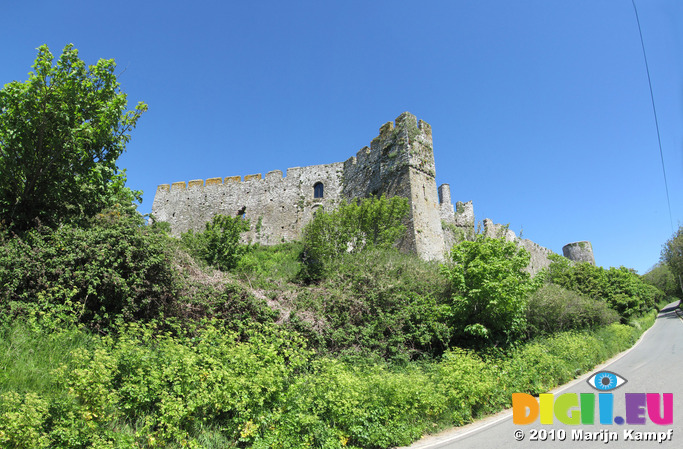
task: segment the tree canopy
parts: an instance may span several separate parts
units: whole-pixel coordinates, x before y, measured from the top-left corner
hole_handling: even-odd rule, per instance
[[[453,311],[453,317],[462,333],[458,338],[508,343],[518,339],[526,327],[526,307],[528,295],[540,286],[540,280],[536,278],[532,279],[529,273],[524,270],[530,259],[529,252],[512,242],[508,242],[503,238],[493,239],[480,235],[473,241],[465,241],[454,246],[451,253],[452,263],[442,266],[442,272],[451,282],[453,293],[451,300]]]
[[[51,226],[92,216],[113,202],[114,198],[126,192],[132,200],[131,191],[124,187],[125,174],[119,171],[116,162],[130,139],[130,133],[147,107],[143,102],[127,112],[127,95],[121,91],[115,72],[116,65],[113,59],[101,59],[94,65],[87,66],[78,56],[78,51],[69,43],[53,66],[54,58],[46,45],[40,47],[28,80],[24,82],[14,81],[7,84],[0,91],[0,225],[15,231],[21,231],[41,224]]]
[[[682,225],[664,245],[661,255],[661,259],[669,268],[679,286],[681,285],[681,280],[683,277],[683,227]]]

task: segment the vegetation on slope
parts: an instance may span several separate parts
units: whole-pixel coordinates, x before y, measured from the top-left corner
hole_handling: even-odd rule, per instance
[[[11,286],[3,299],[0,357],[0,445],[19,447],[324,447],[382,448],[408,444],[426,433],[461,424],[510,405],[511,392],[541,393],[578,375],[631,344],[654,320],[653,310],[634,325],[616,323],[620,318],[608,303],[550,284],[537,288],[542,279],[527,280],[533,295],[520,294],[506,307],[515,307],[514,334],[493,330],[491,339],[467,337],[467,325],[484,322],[481,315],[464,314],[455,302],[480,286],[475,283],[453,285],[456,262],[439,266],[389,248],[372,248],[338,255],[327,262],[326,276],[313,283],[301,281],[301,244],[250,248],[230,272],[219,271],[189,255],[182,242],[165,235],[162,226],[144,226],[134,212],[104,211],[82,227],[68,225],[3,238],[0,265],[3,285]],[[524,256],[501,240],[476,240],[467,250],[481,255],[467,260],[465,270],[482,269],[477,257],[486,256],[486,266],[505,267],[510,254]],[[507,294],[508,278],[498,273],[476,271],[488,288]],[[551,309],[581,309],[581,320],[570,320]]]
[[[503,240],[478,238],[453,248],[453,259],[440,266],[397,252],[393,247],[404,231],[405,200],[380,198],[344,205],[331,214],[320,212],[305,231],[303,241],[268,248],[239,244],[243,220],[218,216],[202,232],[171,239],[163,223],[146,224],[131,204],[137,193],[127,189],[115,163],[143,107],[125,113],[125,99],[113,77],[113,62],[102,62],[87,69],[68,46],[54,69],[48,49],[41,47],[29,82],[11,84],[0,92],[0,285],[0,447],[51,447],[80,448],[129,447],[382,448],[408,444],[424,434],[468,421],[509,405],[512,392],[540,393],[569,380],[630,345],[654,321],[655,307],[666,296],[628,270],[564,264],[559,258],[550,269],[533,279],[520,271],[528,259],[526,252]],[[62,165],[42,181],[2,170],[18,170],[17,161],[34,161],[38,151]],[[34,127],[24,127],[26,115],[52,136],[44,149],[33,137]],[[45,102],[46,117],[16,102],[21,98]],[[49,185],[51,191],[28,189],[24,181]],[[675,274],[677,265],[673,251],[669,267]],[[43,98],[41,88],[60,93]]]

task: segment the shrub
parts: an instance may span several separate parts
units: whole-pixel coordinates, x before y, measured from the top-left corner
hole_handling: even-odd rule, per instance
[[[402,254],[393,249],[370,249],[363,252],[346,254],[329,263],[330,272],[327,279],[321,281],[316,288],[298,292],[290,325],[306,335],[314,346],[322,351],[338,355],[342,354],[355,359],[372,356],[396,362],[403,362],[425,356],[440,355],[448,345],[452,333],[448,320],[450,308],[446,302],[447,281],[441,277],[435,264],[423,261],[411,255]]]
[[[451,416],[452,422],[456,425],[462,425],[487,412],[491,411],[491,404],[495,402],[494,398],[499,392],[499,384],[497,380],[497,367],[485,362],[481,357],[474,353],[457,348],[453,348],[445,353],[442,359],[436,367],[435,380],[445,392],[448,405],[447,409]]]
[[[532,336],[540,333],[547,334],[610,324],[619,320],[619,316],[617,312],[609,308],[605,302],[592,299],[554,284],[546,284],[531,295],[527,305],[527,313],[528,335]]]
[[[321,211],[315,214],[314,219],[303,229],[303,249],[301,255],[304,266],[300,277],[307,281],[321,279],[329,269],[329,264],[335,259],[348,252],[360,252],[367,248],[391,248],[405,235],[406,226],[402,223],[409,211],[407,198],[397,197],[387,198],[383,196],[379,198],[367,198],[359,202],[343,203],[335,210],[331,212]]]
[[[184,283],[182,293],[179,297],[177,307],[168,314],[167,318],[173,317],[179,319],[179,324],[183,327],[188,327],[205,318],[221,320],[226,327],[235,330],[241,330],[255,323],[272,323],[278,318],[279,314],[276,310],[271,309],[263,298],[257,298],[246,289],[238,284],[229,282],[219,286],[205,285],[195,281],[188,280]]]
[[[31,392],[21,395],[13,391],[0,394],[0,446],[5,447],[30,448],[46,448],[51,447],[51,440],[44,432],[45,421],[48,417],[49,402]]]
[[[8,374],[0,373],[0,447],[212,447],[297,448],[305,446],[331,448],[383,448],[407,445],[427,432],[462,423],[509,405],[512,392],[543,393],[631,345],[654,318],[652,312],[639,326],[615,324],[592,331],[563,333],[519,346],[502,354],[487,356],[456,348],[445,353],[441,360],[397,366],[380,363],[353,364],[313,354],[298,335],[270,325],[254,325],[240,333],[229,330],[217,321],[201,323],[190,332],[178,331],[174,336],[152,325],[133,323],[122,326],[116,335],[104,336],[90,335],[84,330],[48,331],[16,321],[0,343],[0,359]],[[32,362],[38,362],[44,373],[40,382],[17,384],[11,376]],[[49,359],[49,348],[35,346],[52,339],[59,356]]]
[[[249,221],[239,217],[232,217],[221,215],[215,215],[210,223],[206,223],[204,232],[196,233],[191,230],[182,234],[181,239],[191,253],[218,269],[227,271],[236,267],[243,255],[249,251],[249,246],[240,243],[240,235],[249,229]]]
[[[661,262],[667,265],[675,278],[678,279],[680,285],[683,281],[681,281],[683,274],[683,226],[679,226],[678,230],[671,237],[663,246],[661,254]]]
[[[660,290],[653,286],[644,283],[641,279],[635,272],[624,267],[615,268],[611,267],[607,272],[607,278],[609,283],[607,300],[610,307],[615,310],[625,319],[629,319],[635,316],[640,315],[655,307],[655,304],[664,298],[664,294]]]
[[[681,290],[681,286],[678,279],[672,273],[668,265],[662,263],[658,263],[648,272],[641,276],[641,278],[644,282],[657,288],[669,297],[682,297]]]
[[[155,317],[169,305],[176,291],[175,275],[171,267],[172,257],[166,236],[146,228],[142,216],[115,209],[94,216],[87,228],[65,225],[53,230],[45,228],[30,231],[22,237],[16,236],[6,238],[0,248],[0,283],[3,287],[0,293],[0,303],[6,319],[33,312],[60,309],[66,313],[75,314],[80,321],[98,329],[105,329],[119,316],[126,321]]]
[[[632,270],[624,267],[606,269],[586,263],[571,264],[565,259],[555,255],[549,269],[549,280],[554,283],[570,290],[580,293],[596,300],[605,301],[608,306],[619,313],[623,322],[627,322],[630,318],[648,311],[664,298],[664,294],[656,288],[643,282],[639,276]]]
[[[507,242],[503,239],[494,239],[478,236],[475,241],[466,241],[453,246],[452,255],[453,264],[442,266],[442,273],[450,282],[454,292],[451,299],[453,319],[459,336],[469,341],[480,342],[486,341],[493,342],[510,343],[520,337],[526,328],[526,302],[528,295],[538,287],[540,281],[532,280],[527,272],[522,271],[528,264],[530,256],[524,248],[519,248],[512,242]]]

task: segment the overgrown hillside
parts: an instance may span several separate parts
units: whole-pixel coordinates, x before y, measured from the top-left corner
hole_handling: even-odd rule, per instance
[[[180,241],[166,235],[162,224],[148,225],[131,209],[114,207],[81,224],[35,229],[21,235],[4,234],[0,248],[0,280],[3,286],[0,355],[0,444],[10,447],[334,447],[381,448],[408,444],[426,433],[461,424],[510,405],[511,392],[541,393],[578,375],[633,343],[653,321],[654,305],[663,295],[628,271],[556,264],[534,280],[520,270],[529,256],[503,240],[479,238],[454,248],[454,261],[441,265],[399,253],[384,241],[321,254],[309,234],[305,242],[271,247],[253,247],[237,244],[239,220],[219,218],[203,232],[185,236]],[[354,240],[371,231],[344,217],[344,206],[337,215],[316,217],[332,226],[353,226],[346,239]],[[210,265],[224,256],[233,261],[230,269],[219,270]],[[387,207],[388,200],[369,200],[364,207]],[[590,297],[587,284],[604,296]]]
[[[654,320],[657,306],[668,298],[625,267],[606,269],[585,264],[569,265],[562,257],[533,279],[523,270],[530,256],[510,242],[478,236],[453,247],[451,260],[441,265],[396,252],[396,242],[405,232],[406,199],[371,198],[316,214],[299,242],[270,247],[252,247],[239,239],[246,225],[241,217],[216,216],[203,232],[185,233],[180,240],[169,236],[165,223],[146,222],[132,204],[141,194],[125,187],[125,173],[115,165],[145,105],[128,112],[110,60],[87,67],[69,45],[55,65],[47,47],[42,46],[28,82],[7,84],[0,92],[0,444],[1,448],[153,448],[157,447],[382,448],[408,444],[424,434],[467,422],[510,405],[512,392],[541,393],[580,374],[631,345]],[[670,283],[681,245],[679,234],[664,257],[673,272],[648,278],[654,285],[667,284],[667,294],[677,291]]]

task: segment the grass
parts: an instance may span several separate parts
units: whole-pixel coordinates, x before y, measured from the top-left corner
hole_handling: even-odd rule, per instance
[[[96,337],[73,326],[52,333],[42,331],[35,323],[31,325],[20,320],[13,323],[0,331],[0,394],[6,391],[26,392],[30,391],[46,394],[54,393],[54,386],[52,382],[52,372],[58,366],[71,360],[72,352],[78,348],[92,350],[97,344]]]

